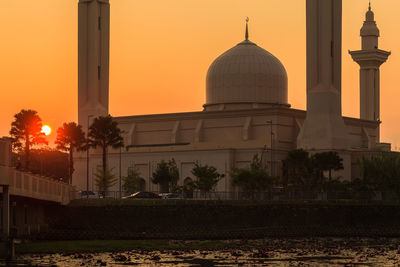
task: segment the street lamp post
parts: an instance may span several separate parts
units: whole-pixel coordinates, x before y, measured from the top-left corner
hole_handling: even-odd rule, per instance
[[[270,125],[271,128],[270,129],[271,146],[270,157],[271,162],[270,167],[270,175],[273,176],[274,174],[274,165],[273,160],[274,162],[273,151],[273,134],[274,136],[272,125],[273,127],[272,120],[268,120],[268,121],[265,122]]]
[[[90,118],[94,116],[92,115],[88,115],[87,122],[87,178],[86,176],[87,180],[86,189],[87,198],[89,198],[89,126]]]
[[[263,159],[264,153],[267,148],[266,144],[265,143],[262,149],[260,162],[261,162],[263,168],[266,168],[266,166],[263,161]]]

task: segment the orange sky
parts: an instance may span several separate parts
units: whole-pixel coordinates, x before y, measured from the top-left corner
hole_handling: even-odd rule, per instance
[[[201,110],[205,99],[205,77],[208,67],[217,56],[244,39],[244,25],[246,16],[250,17],[250,39],[279,58],[285,66],[289,76],[289,102],[295,108],[304,109],[306,104],[305,73],[305,0],[148,0],[144,1],[126,0],[111,0],[111,55],[110,78],[110,112],[112,116],[190,111]],[[37,110],[43,121],[55,130],[64,122],[77,121],[77,0],[1,0],[0,11],[0,76],[2,96],[0,100],[0,135],[8,135],[13,115],[23,108]],[[398,110],[400,95],[400,41],[398,13],[400,9],[400,0],[373,0],[373,8],[378,25],[381,31],[380,48],[392,51],[390,58],[381,68],[381,138],[383,142],[392,142],[394,147],[400,147],[400,117]],[[359,33],[368,4],[368,0],[343,0],[343,115],[359,117],[359,97],[358,66],[347,53],[348,49],[357,50],[361,47]]]

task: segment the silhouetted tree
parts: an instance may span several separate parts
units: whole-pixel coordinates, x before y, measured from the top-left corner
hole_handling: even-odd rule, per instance
[[[42,144],[47,144],[44,133],[42,133],[42,122],[36,111],[32,110],[26,110],[22,109],[21,112],[14,115],[15,120],[12,122],[11,127],[10,134],[13,140],[12,139],[13,148],[18,151],[24,153],[25,168],[29,170],[30,160],[30,151],[32,146]]]
[[[346,193],[350,192],[353,189],[352,184],[352,183],[353,182],[340,179],[340,177],[335,177],[330,180],[325,180],[323,183],[323,187],[324,191],[331,192],[335,192]]]
[[[105,117],[101,116],[94,119],[89,129],[89,136],[88,134],[89,142],[89,146],[96,148],[96,147],[100,147],[102,150],[102,164],[103,176],[106,177],[107,175],[107,159],[108,147],[117,148],[123,147],[123,139],[121,135],[122,131],[118,127],[118,123],[114,121],[110,115]]]
[[[60,150],[65,151],[69,153],[69,183],[72,184],[72,175],[74,171],[73,154],[74,150],[81,151],[85,149],[86,141],[85,135],[82,129],[82,125],[78,125],[74,122],[69,123],[64,123],[62,127],[58,128],[57,135],[55,143]]]
[[[113,169],[109,169],[107,168],[104,173],[104,171],[102,168],[98,168],[95,174],[96,178],[95,180],[96,186],[98,186],[99,191],[102,196],[105,197],[107,192],[109,188],[116,184],[116,182],[117,180],[112,172]]]
[[[253,157],[251,164],[246,168],[233,168],[230,174],[232,178],[232,184],[241,188],[245,192],[249,193],[266,191],[272,188],[274,184],[278,183],[278,178],[276,177],[269,176],[266,169],[262,167],[261,158],[260,160],[257,154]]]
[[[30,171],[36,174],[38,174],[61,181],[68,183],[69,181],[69,174],[68,172],[69,168],[68,159],[68,154],[60,151],[56,149],[50,148],[46,146],[46,147],[38,149],[31,149],[30,154]]]
[[[343,162],[342,164],[343,159],[339,156],[337,152],[330,151],[328,152],[323,152],[314,154],[311,158],[312,163],[315,170],[318,174],[320,177],[321,181],[323,181],[323,173],[324,171],[328,171],[328,178],[330,182],[332,178],[332,170],[336,170],[335,171],[344,169],[343,168]]]
[[[373,190],[380,190],[395,191],[400,192],[400,155],[397,153],[383,153],[378,156],[373,156],[369,158],[363,157],[360,163],[361,178],[360,182],[364,183],[364,188],[369,188]]]
[[[141,191],[142,187],[142,183],[143,179],[140,175],[139,171],[135,169],[128,171],[128,176],[124,177],[122,177],[123,182],[124,182],[123,186],[123,190],[129,194],[135,193],[136,192]]]
[[[225,176],[219,173],[218,173],[216,168],[212,166],[204,165],[200,165],[199,163],[195,163],[195,165],[191,172],[197,179],[198,180],[194,181],[195,188],[196,188],[201,191],[200,192],[204,194],[208,193],[213,190],[218,183],[221,178]]]
[[[166,193],[175,188],[178,180],[179,180],[179,171],[177,167],[176,163],[174,159],[172,159],[167,162],[163,160],[159,163],[157,165],[155,172],[153,172],[152,177],[152,182],[155,184],[159,184],[160,186],[160,190],[162,193]]]
[[[311,162],[308,152],[302,149],[297,149],[289,152],[286,158],[283,162],[283,182],[284,186],[291,185],[297,188],[309,190],[314,189],[320,185],[317,181]]]

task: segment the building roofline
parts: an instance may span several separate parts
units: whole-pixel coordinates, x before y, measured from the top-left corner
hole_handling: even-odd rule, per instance
[[[276,106],[278,107],[262,108],[252,109],[232,110],[210,111],[198,111],[188,112],[170,113],[148,114],[128,116],[123,116],[113,117],[116,121],[120,123],[141,122],[166,120],[175,120],[198,119],[211,118],[226,117],[249,116],[251,112],[251,116],[264,115],[285,115],[291,117],[295,116],[299,118],[306,118],[306,111],[298,109]],[[343,116],[343,119],[348,123],[354,124],[375,125],[377,126],[382,122],[376,121],[365,120],[358,118]]]

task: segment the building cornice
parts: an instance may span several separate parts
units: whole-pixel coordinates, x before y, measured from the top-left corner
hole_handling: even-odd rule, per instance
[[[386,62],[386,61],[391,54],[391,52],[378,49],[373,49],[375,50],[365,50],[349,51],[349,53],[352,57],[354,61],[361,65],[367,64],[368,65],[372,63],[373,64],[378,66],[375,67],[379,67],[382,63]],[[376,62],[375,64],[372,62]]]
[[[123,123],[140,122],[156,121],[175,120],[198,119],[211,118],[223,118],[249,116],[277,115],[295,116],[305,117],[305,111],[283,107],[275,107],[271,108],[250,109],[242,110],[232,110],[210,111],[187,112],[177,113],[153,114],[145,115],[129,116],[113,117],[117,122],[123,124]]]

